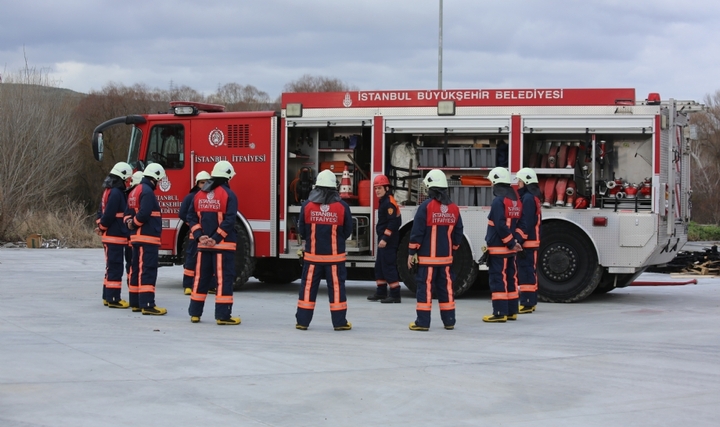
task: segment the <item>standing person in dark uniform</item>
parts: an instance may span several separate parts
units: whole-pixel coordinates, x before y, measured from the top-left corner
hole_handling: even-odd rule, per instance
[[[124,253],[126,276],[127,284],[129,290],[130,288],[130,283],[132,267],[132,257],[133,247],[131,242],[129,238]],[[134,188],[141,183],[143,176],[143,171],[137,171],[133,173],[130,181],[130,185],[128,187],[125,191],[126,199]],[[126,231],[129,237],[130,232],[125,223],[123,221],[123,227]]]
[[[195,272],[197,252],[197,242],[192,233],[189,233],[184,262],[183,281],[184,295],[191,295],[195,276]],[[200,171],[196,176],[195,181],[195,185],[185,197],[182,202],[179,211],[179,219],[188,224],[186,216],[192,204],[197,191],[204,186],[205,182],[211,178],[210,174],[205,171]]]
[[[390,191],[390,183],[386,175],[379,175],[374,178],[373,184],[376,196],[379,198],[378,219],[376,226],[376,232],[378,240],[378,247],[375,265],[376,292],[366,298],[371,301],[380,301],[384,303],[401,303],[399,275],[397,268],[397,256],[399,241],[399,230],[402,220],[398,205]],[[388,285],[391,289],[388,297]]]
[[[493,193],[495,197],[492,202],[490,212],[488,216],[488,226],[486,236],[488,255],[489,286],[492,293],[492,300],[493,314],[482,317],[484,322],[504,322],[517,319],[518,307],[518,299],[516,269],[516,253],[522,250],[522,246],[518,243],[513,234],[521,214],[522,207],[517,193],[511,186],[511,178],[508,169],[497,167],[490,171],[488,177],[493,185]]]
[[[103,184],[104,190],[98,212],[96,234],[101,236],[105,254],[106,268],[103,289],[103,302],[107,307],[124,309],[129,307],[128,302],[121,299],[124,254],[128,244],[128,231],[123,222],[123,216],[127,206],[126,196],[125,192],[127,179],[131,177],[132,168],[127,162],[118,162],[112,169]]]
[[[522,204],[522,213],[517,225],[515,236],[517,241],[522,245],[525,256],[517,256],[519,297],[520,302],[519,313],[531,313],[535,311],[537,303],[537,291],[538,287],[537,276],[537,255],[540,244],[540,231],[542,219],[541,206],[542,194],[539,188],[537,175],[532,168],[522,168],[517,172],[518,184],[518,191]]]
[[[352,325],[346,318],[347,306],[345,288],[345,282],[347,275],[345,264],[346,258],[345,241],[351,235],[353,223],[349,206],[341,199],[337,189],[337,181],[335,175],[329,170],[322,170],[317,177],[315,187],[301,207],[298,223],[298,230],[304,241],[304,262],[296,316],[296,329],[307,330],[313,316],[320,279],[324,278],[327,284],[332,322],[335,331],[350,330]]]
[[[453,252],[459,248],[463,238],[463,225],[458,206],[450,200],[447,188],[447,178],[441,170],[433,169],[426,176],[423,182],[428,189],[428,198],[418,208],[415,215],[410,237],[408,264],[410,270],[416,262],[418,266],[415,279],[417,284],[416,297],[417,301],[415,322],[410,323],[409,328],[415,331],[429,331],[433,293],[438,300],[441,318],[445,329],[452,330],[456,322],[453,289],[453,274],[451,270],[453,259]]]
[[[235,227],[238,205],[237,197],[227,183],[236,174],[230,162],[222,160],[216,163],[211,173],[211,179],[207,181],[200,191],[196,192],[186,217],[192,234],[198,245],[198,253],[195,270],[195,277],[188,310],[192,323],[198,323],[202,315],[209,288],[217,288],[215,299],[215,317],[217,325],[239,325],[241,321],[240,317],[232,317],[233,295],[233,284],[236,276],[234,260],[237,242],[237,234]]]
[[[160,207],[154,192],[158,181],[166,176],[163,167],[157,163],[151,163],[144,169],[142,181],[128,194],[128,206],[125,217],[125,222],[131,233],[130,240],[133,246],[133,256],[130,285],[130,305],[135,312],[141,311],[143,315],[163,315],[167,313],[166,309],[155,306],[155,288],[159,258],[159,249],[161,242],[162,220]]]

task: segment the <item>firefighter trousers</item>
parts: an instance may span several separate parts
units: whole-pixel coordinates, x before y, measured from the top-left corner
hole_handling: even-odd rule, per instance
[[[121,293],[122,285],[124,254],[127,244],[119,244],[103,243],[106,263],[105,276],[103,286],[103,299],[111,303],[115,303],[121,300]]]
[[[195,272],[197,261],[197,241],[193,238],[189,238],[187,244],[184,263],[183,278],[183,288],[187,288],[191,289],[194,287],[195,277]]]
[[[392,247],[387,246],[384,248],[378,248],[374,271],[377,286],[376,295],[383,296],[387,296],[387,287],[390,286],[390,296],[400,298],[400,289],[399,276],[397,268],[397,246]]]
[[[415,279],[417,284],[416,297],[417,301],[416,310],[417,317],[415,323],[417,326],[426,327],[430,327],[433,294],[437,299],[439,304],[441,320],[445,326],[454,326],[456,322],[455,313],[455,304],[452,285],[453,281],[453,275],[450,265],[431,266],[425,265],[419,265],[417,271]]]
[[[158,254],[159,246],[150,244],[133,243],[132,262],[129,290],[129,303],[130,307],[139,308],[150,308],[155,307],[155,288],[159,258]]]
[[[528,307],[532,307],[537,305],[537,291],[538,287],[537,276],[537,261],[538,251],[535,249],[524,249],[525,257],[517,257],[517,273],[520,305]]]
[[[195,278],[188,312],[190,316],[202,317],[205,301],[208,294],[208,290],[217,287],[215,298],[215,319],[224,320],[231,318],[233,302],[233,286],[236,274],[234,260],[235,251],[229,250],[210,251],[204,250],[197,252],[196,260]]]
[[[331,315],[333,327],[339,327],[344,326],[348,323],[346,318],[347,308],[345,285],[347,274],[344,262],[335,264],[321,263],[313,263],[305,261],[304,263],[296,315],[297,325],[309,326],[313,316],[320,280],[324,278],[327,284]]]
[[[497,316],[506,316],[518,313],[518,294],[516,286],[517,281],[516,270],[516,256],[503,257],[496,255],[490,255],[488,262],[489,285],[492,295],[492,300],[493,314]]]

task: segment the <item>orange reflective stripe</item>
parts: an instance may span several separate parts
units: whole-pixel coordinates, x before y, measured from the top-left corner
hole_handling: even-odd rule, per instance
[[[537,289],[536,285],[532,284],[521,284],[523,285],[519,285],[519,288],[520,292],[535,292]]]
[[[193,293],[191,295],[191,300],[192,300],[200,302],[204,302],[206,300],[207,296],[207,294],[200,294],[193,291]]]
[[[376,280],[376,284],[379,285],[385,285],[388,283],[384,280]]]
[[[392,235],[392,231],[390,229],[386,229],[384,232],[385,235],[390,236]]]
[[[138,289],[140,293],[141,292],[154,292],[155,290],[155,286],[153,285],[139,285]]]
[[[453,303],[453,305],[452,309],[454,309],[453,283],[450,271],[450,267],[449,265],[445,267],[445,271],[444,271],[446,278],[445,276],[446,286],[446,292],[448,296],[448,303]],[[441,304],[441,308],[442,310],[442,306]]]
[[[418,257],[419,264],[428,265],[441,265],[452,264],[453,260],[452,256],[447,257]]]
[[[300,308],[312,310],[314,310],[316,303],[311,301],[298,300],[298,304],[297,307]]]
[[[330,303],[331,310],[333,310],[333,305],[341,303],[340,300],[340,284],[337,265],[333,265],[331,268],[331,274],[333,285],[333,299]],[[347,308],[347,306],[344,307]]]
[[[504,238],[501,239],[503,243],[509,243],[513,238],[514,237],[510,234]]]
[[[421,311],[431,311],[432,307],[432,303],[422,303],[418,302],[416,305],[416,310]]]
[[[453,300],[452,302],[440,303],[439,304],[440,310],[454,310],[455,308],[455,303]]]
[[[151,214],[152,217],[162,217],[161,212],[157,211],[153,211]]]
[[[421,245],[419,244],[421,243],[409,243],[409,249],[419,249]]]
[[[99,221],[99,219],[97,223],[99,229],[102,231],[104,231],[108,230],[108,227],[103,226]]]
[[[140,292],[138,290],[139,287],[136,285],[128,285],[129,291],[131,293],[136,293]]]
[[[197,230],[200,230],[201,228],[200,224],[198,224],[194,225],[191,229],[191,232],[193,232]]]
[[[538,240],[528,240],[524,242],[522,246],[525,248],[539,248],[540,244],[540,241]]]
[[[522,238],[526,240],[528,237],[529,236],[520,229],[521,228],[516,228],[516,230],[515,230]]]
[[[114,244],[123,245],[123,246],[127,244],[128,240],[126,237],[112,236],[103,235],[101,239],[103,244]]]
[[[122,218],[124,217],[124,213],[116,213],[115,216],[117,218]]]
[[[318,255],[309,253],[305,253],[304,258],[306,261],[313,262],[331,263],[340,262],[344,262],[346,259],[346,255],[345,253],[334,255]]]
[[[400,286],[399,282],[392,282],[394,283],[389,283],[389,287],[393,289],[397,288],[401,287]]]
[[[193,270],[188,269],[184,269],[183,272],[184,275],[190,277],[194,277],[195,275],[195,271]]]
[[[337,242],[338,238],[337,233],[337,227],[338,226],[334,225],[330,227],[332,231],[331,234],[331,248],[332,246],[331,253],[334,254],[338,254],[338,247]]]
[[[488,247],[488,251],[490,255],[503,255],[514,254],[515,252],[505,247]]]
[[[457,251],[459,249],[460,245],[453,245],[452,248],[453,250]]]
[[[493,292],[492,295],[491,299],[494,300],[508,300],[508,294],[505,292]]]
[[[236,250],[236,243],[234,242],[219,242],[221,243],[216,243],[212,248],[212,249],[223,250],[232,250],[232,251]]]
[[[141,227],[144,223],[140,222],[136,219],[136,217],[133,218],[133,223],[135,224],[137,228]]]
[[[215,300],[216,303],[231,304],[233,303],[233,295],[219,296],[216,295]],[[219,285],[218,289],[219,291],[221,287]]]
[[[338,303],[330,303],[330,309],[331,311],[335,311],[346,310],[347,308],[347,302],[342,302]]]
[[[149,244],[160,245],[161,241],[160,237],[149,236],[136,234],[137,235],[132,235],[130,240],[134,243],[145,243]]]
[[[508,297],[508,299],[518,299],[519,297],[519,295],[517,291],[513,292],[509,292],[507,293]]]
[[[107,288],[114,289],[121,289],[122,285],[122,282],[118,281],[109,281],[105,280],[104,282],[104,286]]]
[[[196,265],[195,269],[198,273],[198,274],[194,276],[193,287],[191,299],[192,299],[192,296],[198,295],[197,292],[199,284],[200,278],[200,273],[199,275],[201,264],[201,256],[197,256],[196,259]]]
[[[224,238],[226,238],[228,234],[223,230],[220,228],[219,227],[216,231],[216,233],[220,235]]]
[[[493,220],[488,220],[488,224],[489,226],[493,226],[495,225]]]

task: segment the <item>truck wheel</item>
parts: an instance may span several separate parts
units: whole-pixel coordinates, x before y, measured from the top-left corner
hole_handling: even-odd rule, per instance
[[[603,273],[599,284],[593,293],[596,294],[603,294],[611,291],[617,288],[621,288],[629,286],[635,279],[641,275],[644,270],[644,267],[642,270],[631,274],[612,274],[605,271]],[[614,280],[617,276],[617,281]]]
[[[459,297],[465,293],[474,283],[478,273],[478,266],[473,258],[469,243],[464,237],[460,247],[453,255],[453,263],[451,269],[454,273],[453,287],[454,297]],[[400,240],[397,258],[397,265],[400,278],[408,289],[415,294],[417,287],[414,274],[407,269],[408,247],[410,234],[408,231]]]
[[[234,283],[234,289],[238,289],[245,284],[254,271],[255,263],[255,259],[251,256],[250,237],[245,227],[240,223],[236,222],[235,227],[237,234],[237,242],[235,256],[235,261],[236,277]]]
[[[538,279],[539,285],[538,296],[542,301],[551,302],[575,302],[584,299],[594,291],[600,281],[602,269],[598,262],[597,255],[589,238],[577,227],[568,223],[557,221],[552,221],[542,225],[541,236],[541,243],[538,256]]]

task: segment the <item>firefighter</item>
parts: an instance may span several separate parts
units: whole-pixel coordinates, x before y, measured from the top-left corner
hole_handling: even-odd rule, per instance
[[[374,178],[373,184],[375,193],[379,199],[378,218],[376,226],[376,232],[378,240],[378,248],[375,266],[376,292],[366,298],[371,301],[379,301],[383,303],[401,303],[399,276],[396,263],[399,241],[399,230],[401,223],[401,215],[398,205],[390,191],[390,183],[386,175],[379,175]],[[391,291],[388,297],[388,285]]]
[[[414,264],[418,264],[415,278],[417,285],[416,296],[417,300],[416,311],[417,319],[408,326],[411,331],[429,331],[433,295],[438,299],[441,319],[445,329],[452,330],[456,322],[453,289],[453,274],[451,270],[453,259],[453,252],[459,248],[463,238],[463,225],[458,206],[450,200],[446,176],[441,170],[433,169],[426,176],[423,182],[428,189],[428,197],[419,207],[415,215],[410,237],[409,248],[408,267],[411,271]]]
[[[211,173],[211,177],[195,195],[186,217],[192,234],[197,244],[197,255],[195,274],[188,312],[192,323],[198,323],[202,315],[206,298],[211,288],[217,288],[215,299],[215,317],[217,325],[239,325],[241,321],[240,317],[232,317],[233,295],[233,285],[236,275],[234,260],[237,241],[237,233],[235,229],[236,216],[238,211],[238,199],[227,183],[236,175],[234,169],[230,162],[223,160],[215,164]]]
[[[184,295],[191,295],[195,276],[196,259],[197,249],[197,243],[192,233],[189,232],[184,263],[183,278]],[[205,182],[211,178],[210,174],[205,171],[200,171],[195,178],[195,185],[182,201],[179,211],[179,219],[187,224],[188,222],[186,217],[189,209],[192,204],[197,191],[204,186]]]
[[[129,303],[121,298],[124,254],[128,244],[128,231],[123,222],[123,216],[127,206],[126,190],[126,180],[130,178],[132,173],[132,168],[127,162],[118,162],[112,169],[103,184],[104,189],[96,222],[95,233],[101,236],[105,254],[106,266],[103,288],[103,302],[107,307],[124,309],[129,307]]]
[[[518,194],[511,186],[511,177],[509,171],[502,167],[496,167],[490,171],[488,177],[491,182],[494,196],[488,218],[488,226],[486,234],[487,250],[489,255],[488,260],[489,284],[492,295],[492,302],[493,314],[482,317],[484,322],[504,322],[517,319],[518,307],[518,294],[516,286],[516,252],[521,251],[522,247],[514,237],[513,232],[517,227],[517,223],[522,209]]]
[[[128,289],[130,285],[131,272],[132,268],[132,252],[133,246],[128,237],[128,242],[124,252],[126,274]],[[135,171],[130,180],[129,185],[125,191],[126,200],[129,194],[137,185],[141,183],[143,176],[143,171]],[[123,221],[123,226],[127,232],[129,237],[130,232],[127,228],[127,226]]]
[[[353,224],[350,208],[340,197],[337,188],[337,181],[333,172],[326,169],[317,174],[315,186],[301,207],[298,223],[298,230],[305,243],[304,252],[304,262],[296,316],[296,329],[307,330],[313,316],[320,279],[324,278],[327,284],[332,323],[335,331],[350,330],[352,325],[346,318],[347,307],[345,285],[347,274],[345,264],[346,257],[345,248],[346,239],[351,235]]]
[[[135,313],[139,311],[144,315],[163,315],[167,313],[166,309],[155,306],[155,287],[157,275],[159,249],[161,242],[162,220],[160,207],[154,192],[159,180],[166,176],[164,168],[159,163],[152,163],[145,168],[141,182],[128,194],[128,206],[125,216],[125,222],[130,231],[130,240],[133,247],[130,286],[130,305]]]
[[[537,255],[540,242],[540,229],[542,220],[541,207],[542,194],[539,188],[537,175],[532,168],[523,168],[517,172],[518,184],[518,192],[522,205],[522,212],[515,231],[515,238],[522,247],[524,256],[517,255],[517,272],[520,304],[519,313],[531,313],[536,310],[537,300]]]

